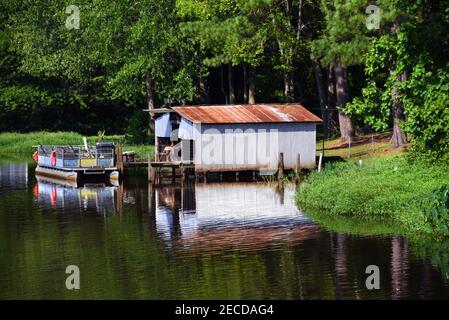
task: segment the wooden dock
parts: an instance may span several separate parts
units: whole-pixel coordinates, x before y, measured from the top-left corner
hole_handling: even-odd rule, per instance
[[[149,162],[145,161],[137,161],[133,162],[124,162],[124,167],[126,168],[141,167],[147,167],[150,165],[151,167],[160,168],[164,167],[165,168],[171,168],[175,167],[175,168],[183,166],[186,167],[194,167],[194,163],[192,162],[188,162],[184,161],[182,162],[178,161],[174,162],[170,162],[152,161]]]

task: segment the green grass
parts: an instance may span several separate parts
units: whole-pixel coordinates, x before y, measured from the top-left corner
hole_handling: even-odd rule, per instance
[[[137,157],[141,159],[148,159],[148,154],[152,160],[153,158],[154,160],[155,152],[155,146],[153,145],[125,145],[123,151],[132,151],[136,152]]]
[[[338,138],[331,140],[324,141],[324,154],[325,158],[341,158],[350,161],[355,161],[359,159],[365,159],[384,156],[387,155],[399,155],[403,153],[404,148],[392,149],[390,142],[391,134],[387,133],[377,133],[370,135],[361,135],[353,138],[352,144],[345,142]],[[317,157],[323,150],[323,141],[317,141]]]
[[[32,154],[35,150],[34,146],[39,144],[46,145],[65,145],[69,144],[76,145],[83,145],[83,137],[81,134],[73,132],[50,132],[40,131],[42,132],[22,133],[0,133],[0,157],[4,158],[14,153],[25,153]],[[131,145],[124,145],[124,151],[135,151],[138,157],[147,158],[148,154],[154,155],[154,146],[150,145],[141,145],[137,146]],[[105,141],[111,141],[118,142],[124,136],[116,135],[104,137]],[[89,144],[95,144],[98,140],[98,136],[89,136],[87,139]]]
[[[322,215],[334,216],[338,215],[366,221],[380,221],[393,224],[400,227],[399,233],[403,234],[407,232],[431,233],[435,232],[426,221],[425,212],[430,193],[437,188],[449,181],[449,171],[447,167],[418,163],[411,164],[404,157],[397,156],[369,159],[364,161],[361,167],[357,163],[348,162],[329,165],[320,173],[316,172],[311,173],[298,191],[297,199],[302,209],[313,211],[320,211]]]

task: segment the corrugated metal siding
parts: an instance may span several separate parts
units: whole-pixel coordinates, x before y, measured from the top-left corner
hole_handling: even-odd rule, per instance
[[[321,119],[299,104],[258,104],[256,105],[236,105],[214,106],[195,106],[173,107],[174,110],[183,117],[195,123],[210,124],[245,123],[273,123],[296,122],[321,122]]]
[[[197,172],[212,171],[264,170],[273,170],[277,168],[279,153],[284,152],[284,165],[287,170],[295,167],[298,152],[301,156],[301,168],[315,168],[316,138],[316,123],[272,123],[270,124],[252,124],[194,125],[195,133],[195,168]],[[260,151],[259,147],[265,139],[275,142],[278,147],[269,149],[271,152],[266,158],[257,156]],[[278,130],[274,134],[271,130]],[[218,151],[216,155],[212,150]],[[263,133],[264,129],[268,134]]]

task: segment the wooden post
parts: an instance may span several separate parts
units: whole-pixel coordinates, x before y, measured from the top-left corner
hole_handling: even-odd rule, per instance
[[[160,161],[159,158],[159,140],[157,136],[155,134],[155,160],[156,162]]]
[[[322,163],[323,153],[320,153],[318,167],[318,172],[322,171],[321,170]]]
[[[151,181],[151,167],[150,156],[148,153],[148,157],[147,162],[148,163],[147,168],[147,178],[150,183]]]
[[[284,156],[282,152],[279,154],[278,167],[278,180],[282,180],[284,176]]]
[[[183,182],[186,178],[186,173],[185,169],[186,170],[183,164],[181,162],[180,166],[181,174],[181,181]]]
[[[152,184],[154,184],[156,181],[156,169],[150,164],[152,163],[149,163],[148,172],[148,181]]]
[[[155,179],[156,184],[160,185],[161,183],[161,177],[162,171],[161,173],[161,168],[159,168],[155,170],[155,177],[154,181]]]
[[[122,149],[122,145],[120,142],[117,146],[116,152],[117,162],[117,168],[121,175],[122,173],[123,175],[123,160]]]
[[[295,169],[295,177],[296,183],[299,183],[300,181],[300,169],[301,171],[300,164],[300,153],[298,153],[297,156],[296,164]]]

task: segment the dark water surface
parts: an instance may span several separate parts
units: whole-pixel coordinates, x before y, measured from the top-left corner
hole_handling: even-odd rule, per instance
[[[263,183],[215,183],[150,188],[145,181],[145,174],[128,179],[120,186],[89,184],[78,186],[36,178],[33,167],[23,163],[0,164],[0,299],[223,299],[368,299],[449,298],[449,288],[442,269],[431,263],[429,254],[420,254],[406,239],[396,236],[362,237],[327,231],[316,224],[296,207],[293,189],[280,190]],[[67,290],[65,270],[68,265],[79,265],[81,290]],[[380,290],[367,290],[365,268],[369,265],[377,265],[380,269]],[[440,264],[447,265],[447,261],[440,260]]]

